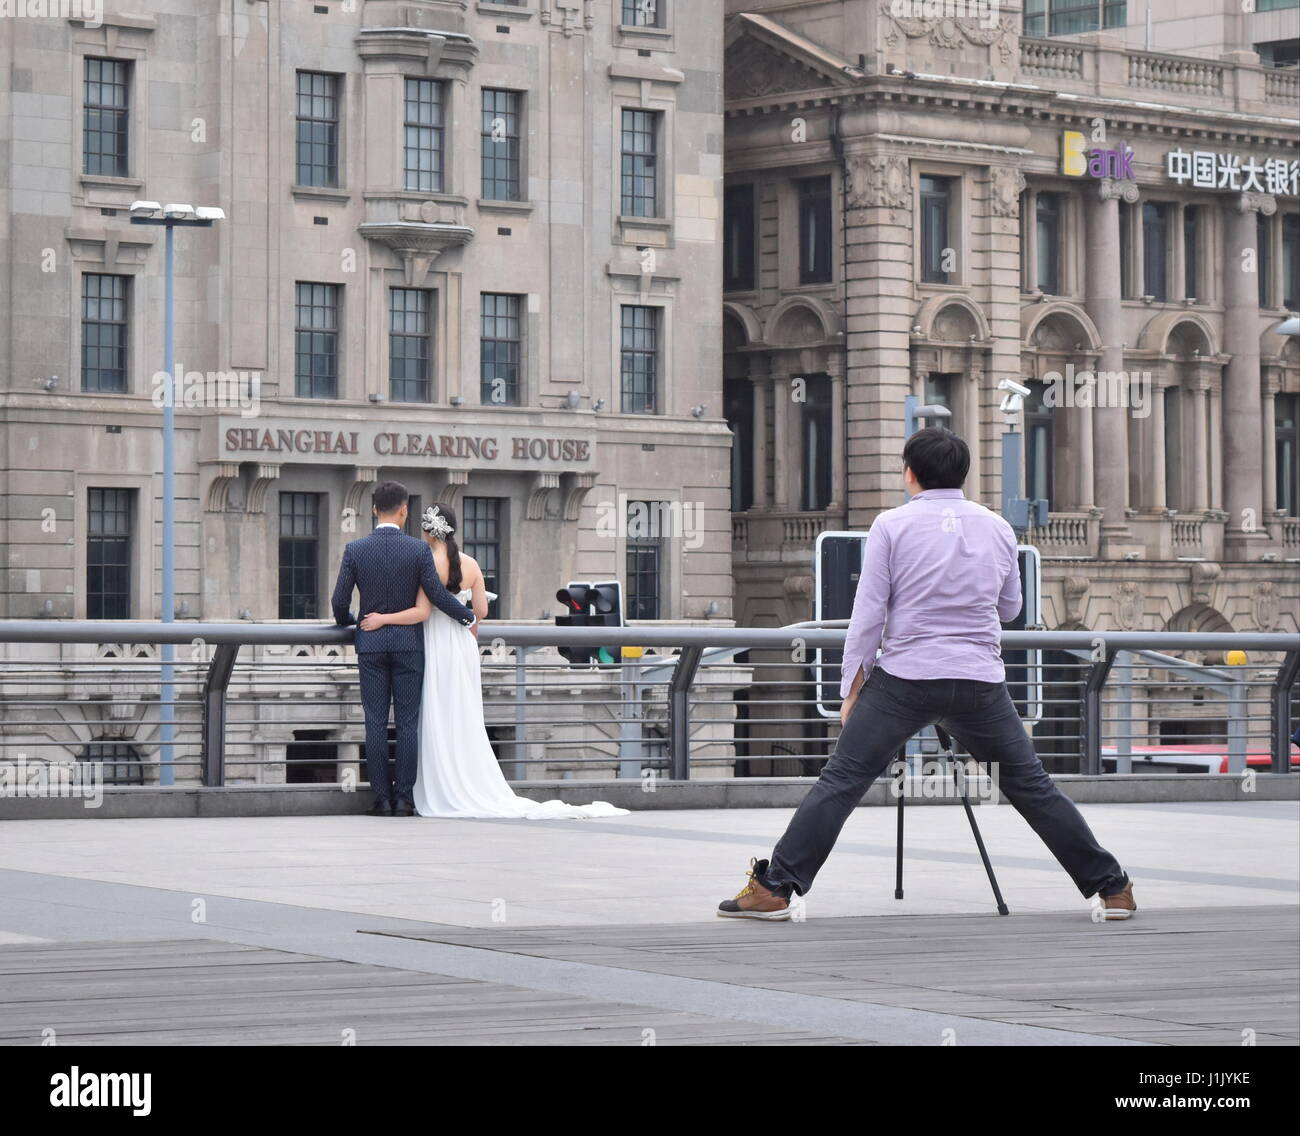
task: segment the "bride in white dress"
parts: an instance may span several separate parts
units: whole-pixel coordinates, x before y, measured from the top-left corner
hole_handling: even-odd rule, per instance
[[[421,589],[416,606],[394,614],[370,613],[360,622],[367,631],[386,624],[424,623],[425,664],[420,714],[418,775],[413,793],[416,812],[425,817],[555,819],[605,817],[625,814],[629,811],[598,800],[588,805],[569,805],[557,799],[538,803],[516,795],[507,783],[493,751],[484,724],[477,631],[432,612],[432,605]],[[442,582],[482,620],[489,611],[483,573],[475,560],[459,551],[455,537],[457,522],[454,512],[444,505],[425,509],[421,524]]]

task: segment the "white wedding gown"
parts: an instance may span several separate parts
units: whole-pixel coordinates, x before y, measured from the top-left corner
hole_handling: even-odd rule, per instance
[[[428,817],[554,819],[605,817],[625,814],[629,811],[598,800],[588,805],[571,805],[558,800],[536,802],[517,796],[507,783],[490,744],[484,724],[478,643],[470,630],[435,610],[424,623],[425,664],[420,714],[419,763],[413,798],[418,815]],[[472,592],[463,589],[456,597],[468,605]]]

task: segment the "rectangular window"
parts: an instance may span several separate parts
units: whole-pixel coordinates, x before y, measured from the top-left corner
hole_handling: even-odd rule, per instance
[[[485,88],[482,92],[481,154],[482,166],[482,197],[488,200],[521,201],[520,93],[515,91]]]
[[[130,619],[132,614],[131,594],[131,555],[134,525],[134,489],[90,488],[88,503],[87,568],[87,619]]]
[[[657,383],[659,367],[659,307],[624,305],[621,309],[621,404],[623,413],[657,413]]]
[[[805,399],[801,408],[802,460],[802,491],[801,508],[805,511],[821,511],[829,505],[832,495],[832,452],[831,383],[826,375],[806,376]]]
[[[82,278],[81,369],[82,391],[122,393],[127,392],[126,371],[128,336],[127,276],[86,273]]]
[[[334,187],[338,185],[339,79],[337,75],[299,70],[296,76],[296,183],[303,186]]]
[[[521,296],[509,294],[481,293],[480,368],[481,402],[486,405],[519,405],[522,337]]]
[[[130,63],[124,61],[87,57],[84,61],[83,84],[83,172],[92,175],[127,177],[129,172],[128,149],[129,86]]]
[[[1283,294],[1282,307],[1293,313],[1300,310],[1300,213],[1287,213],[1282,218],[1282,276]]]
[[[1069,35],[1085,32],[1094,32],[1104,28],[1124,27],[1127,23],[1126,0],[1026,0],[1023,21],[1024,35],[1033,37]]]
[[[1201,211],[1200,206],[1184,206],[1183,221],[1184,292],[1185,298],[1194,299],[1200,297],[1199,283],[1200,271],[1200,233]]]
[[[1168,255],[1169,251],[1168,234],[1169,205],[1162,203],[1147,202],[1142,205],[1143,240],[1143,263],[1144,295],[1153,297],[1157,301],[1168,301]]]
[[[928,283],[951,283],[950,269],[954,266],[950,241],[952,178],[925,175],[920,181],[922,282]]]
[[[501,533],[502,499],[486,497],[464,497],[462,501],[460,543],[462,549],[478,563],[483,573],[486,591],[498,592],[501,566]],[[489,599],[488,619],[501,618],[501,600]]]
[[[800,284],[826,283],[832,281],[832,206],[831,177],[825,176],[797,181],[799,214],[799,256]]]
[[[1166,482],[1165,507],[1180,512],[1186,505],[1182,490],[1182,480],[1183,456],[1181,447],[1182,425],[1181,419],[1182,409],[1181,390],[1177,387],[1167,387],[1163,392],[1165,478]]]
[[[755,186],[750,184],[728,187],[725,192],[724,207],[724,291],[746,291],[755,288]]]
[[[1291,517],[1300,516],[1300,394],[1282,394],[1275,397],[1275,444],[1276,508]]]
[[[1037,289],[1049,295],[1061,295],[1060,280],[1061,203],[1059,195],[1054,193],[1038,193],[1036,209],[1037,274],[1036,285]]]
[[[653,27],[658,28],[663,26],[661,12],[664,0],[621,0],[622,11],[621,22],[623,26]]]
[[[423,289],[392,288],[390,292],[390,396],[393,402],[432,402],[432,379],[431,292]]]
[[[731,508],[733,512],[742,512],[751,508],[754,497],[754,413],[755,385],[749,378],[725,379],[724,387],[725,415],[733,436],[731,451]]]
[[[300,398],[333,399],[338,397],[338,354],[339,300],[340,286],[332,284],[299,282],[296,286],[295,307],[295,395]]]
[[[660,216],[657,157],[660,113],[624,108],[622,112],[621,143],[621,212],[623,216],[656,217]]]
[[[1034,381],[1026,383],[1031,391],[1024,404],[1024,426],[1026,442],[1026,497],[1030,500],[1044,499],[1051,502],[1053,493],[1053,456],[1054,434],[1052,408],[1044,404],[1046,386],[1043,382]]]
[[[279,544],[279,619],[316,619],[319,613],[319,552],[321,495],[314,493],[284,492],[279,495],[280,509]]]
[[[423,514],[422,497],[412,493],[408,499],[408,515],[404,530],[405,534],[421,539],[423,531],[421,523]]]
[[[407,78],[405,82],[404,119],[404,158],[405,186],[406,190],[439,193],[444,191],[444,86],[441,81],[432,79]]]
[[[625,619],[630,620],[652,620],[662,618],[661,609],[663,545],[660,526],[661,514],[665,512],[662,502],[652,501],[628,502],[626,556],[627,594],[625,600]]]
[[[1262,213],[1257,213],[1256,233],[1257,249],[1256,269],[1258,276],[1258,303],[1260,308],[1270,308],[1272,299],[1272,228],[1271,219]]]

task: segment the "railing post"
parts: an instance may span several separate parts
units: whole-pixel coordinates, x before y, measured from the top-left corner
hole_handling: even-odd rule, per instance
[[[1230,684],[1226,699],[1228,710],[1227,747],[1228,767],[1227,772],[1231,775],[1240,775],[1247,767],[1247,723],[1246,719],[1247,705],[1245,680],[1234,675],[1229,675],[1228,680]]]
[[[219,787],[225,784],[225,731],[228,688],[239,649],[239,644],[222,643],[216,646],[206,676],[203,695],[202,751],[202,784],[207,787]]]
[[[527,656],[530,649],[521,645],[515,647],[514,733],[512,753],[513,761],[513,774],[510,780],[518,781],[527,779],[526,751],[527,679]]]
[[[669,684],[669,733],[670,777],[674,780],[690,780],[690,689],[694,681],[702,655],[702,648],[691,646],[681,650]]]
[[[1122,676],[1117,688],[1117,726],[1119,731],[1116,742],[1116,772],[1120,774],[1132,774],[1133,688],[1133,662],[1134,656],[1130,654],[1126,677]]]
[[[1290,754],[1292,725],[1290,713],[1290,691],[1300,672],[1300,651],[1287,652],[1278,670],[1271,689],[1271,727],[1272,773],[1286,773],[1290,771]]]
[[[1098,775],[1102,773],[1102,735],[1101,728],[1102,694],[1105,683],[1115,660],[1116,652],[1107,649],[1103,659],[1094,661],[1088,672],[1082,697],[1081,730],[1081,773],[1088,775]]]

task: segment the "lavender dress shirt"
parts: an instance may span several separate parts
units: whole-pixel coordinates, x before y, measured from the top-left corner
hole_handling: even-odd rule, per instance
[[[870,527],[843,657],[841,696],[846,697],[859,670],[867,677],[877,661],[890,674],[903,679],[968,679],[993,683],[1006,680],[1000,652],[1001,623],[1014,619],[1022,605],[1016,536],[1007,521],[984,506],[966,499],[960,489],[936,489],[920,492],[905,505],[882,513]]]

